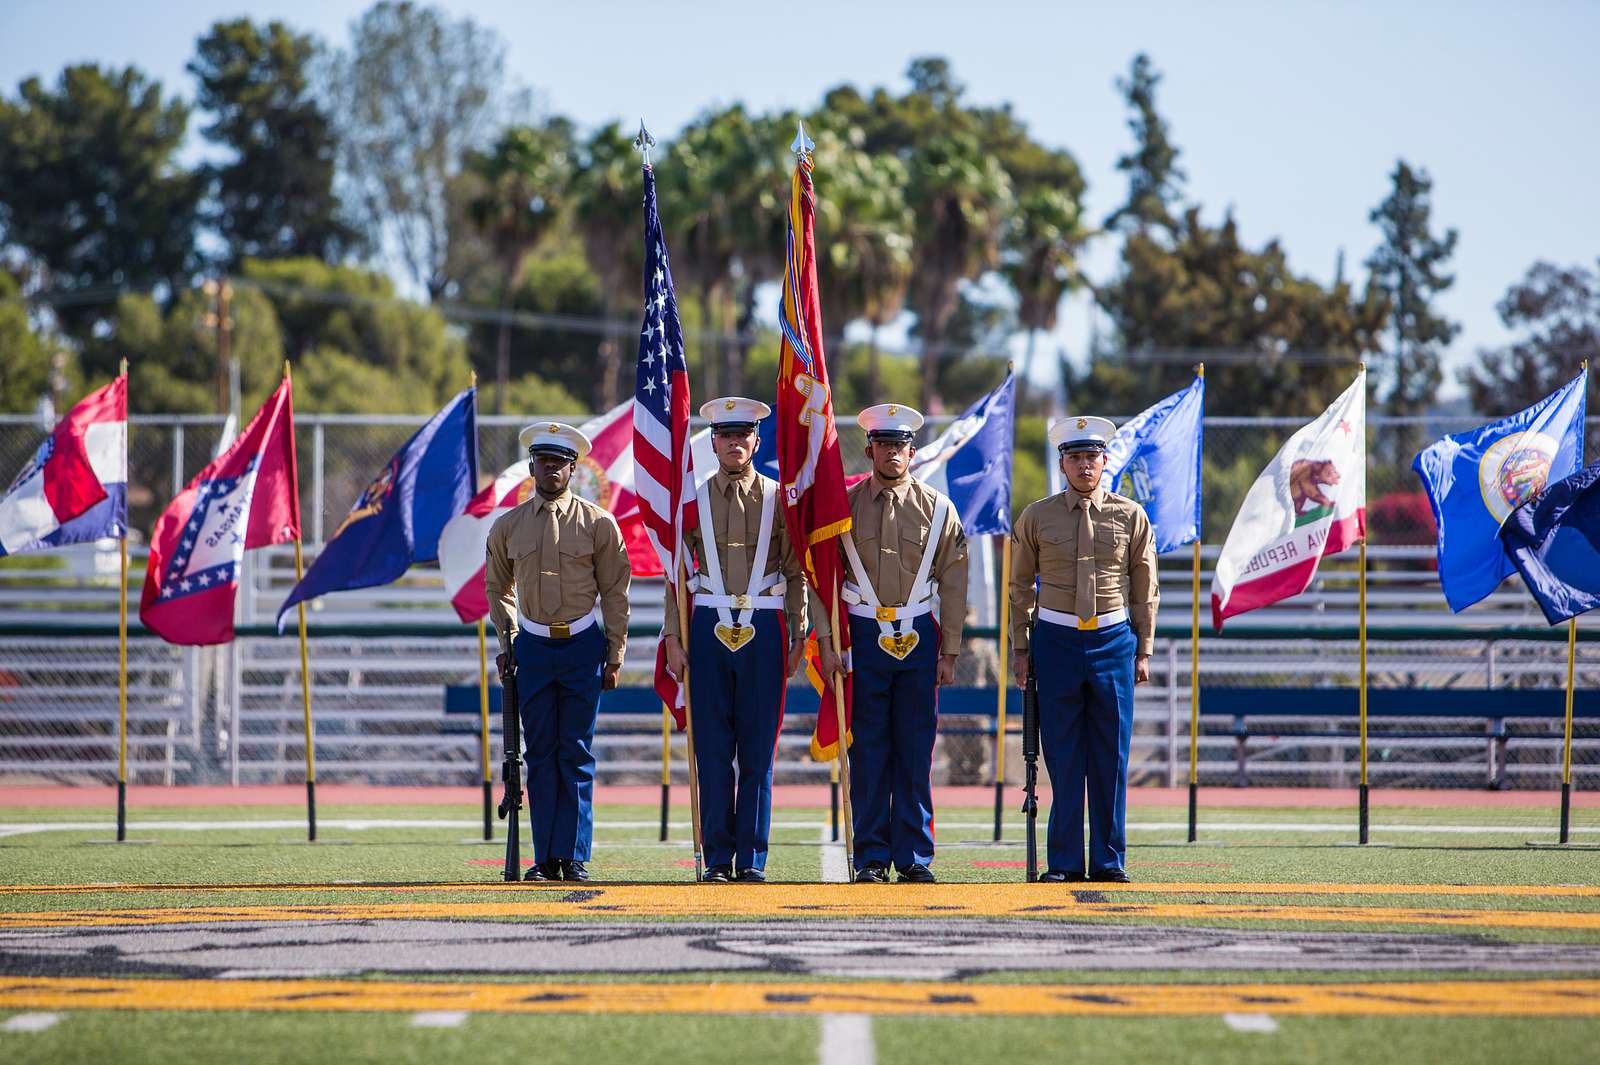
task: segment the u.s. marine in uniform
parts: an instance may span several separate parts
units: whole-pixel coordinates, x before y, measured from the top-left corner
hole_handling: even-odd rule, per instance
[[[569,485],[577,461],[590,451],[590,442],[578,429],[559,423],[541,423],[524,428],[518,438],[527,453],[536,493],[493,523],[487,543],[485,583],[491,618],[500,639],[502,673],[511,654],[516,662],[535,862],[526,880],[587,880],[592,837],[593,741],[600,690],[615,688],[623,656],[629,613],[629,562],[617,523],[608,511],[571,493]]]
[[[937,687],[953,683],[966,612],[968,557],[961,521],[949,498],[909,475],[922,414],[902,404],[881,404],[860,412],[857,422],[867,433],[866,453],[874,472],[848,490],[853,529],[841,539],[849,568],[842,598],[848,603],[852,688],[851,797],[854,817],[855,879],[859,882],[887,882],[891,864],[902,881],[931,883],[934,848],[931,770],[937,720]],[[834,672],[830,620],[812,600],[824,672]]]
[[[1010,593],[1014,677],[1019,687],[1024,684],[1031,642],[1038,691],[1042,749],[1054,796],[1049,818],[1046,881],[1127,881],[1125,808],[1135,684],[1147,682],[1159,596],[1153,534],[1147,514],[1135,501],[1113,493],[1102,483],[1106,446],[1115,426],[1103,417],[1058,418],[1048,429],[1068,484],[1064,491],[1028,505],[1014,524]],[[1089,819],[1089,843],[1086,863],[1083,826],[1086,793]]]
[[[707,882],[763,881],[768,851],[775,746],[782,720],[786,681],[803,651],[806,613],[805,580],[780,511],[779,485],[753,468],[758,422],[772,412],[766,404],[739,396],[706,402],[700,414],[711,423],[712,445],[719,461],[717,472],[696,489],[698,526],[684,530],[685,551],[692,561],[690,630],[687,651],[684,647],[673,586],[667,588],[663,639],[668,670],[680,680],[687,663]]]

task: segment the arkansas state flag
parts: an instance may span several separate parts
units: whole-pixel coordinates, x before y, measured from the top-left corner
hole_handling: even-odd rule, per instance
[[[642,521],[634,485],[633,430],[633,400],[628,400],[578,427],[593,442],[591,453],[578,461],[570,486],[572,492],[605,508],[617,519],[634,576],[658,576],[663,573]],[[525,458],[504,469],[493,482],[473,496],[462,512],[445,524],[439,538],[439,562],[450,603],[463,622],[472,623],[487,615],[488,607],[484,585],[484,570],[488,532],[497,518],[524,501],[536,490]]]
[[[140,622],[169,642],[186,645],[222,644],[231,640],[239,569],[245,550],[296,540],[300,535],[297,470],[294,442],[291,382],[285,378],[235,443],[203,469],[163,512],[152,531],[148,567],[140,605]]]
[[[77,403],[46,438],[0,500],[0,556],[126,535],[126,376],[120,376]]]
[[[1220,632],[1225,619],[1301,593],[1311,584],[1321,559],[1358,543],[1365,536],[1365,419],[1366,377],[1364,369],[1352,384],[1321,416],[1292,435],[1247,493],[1217,561],[1212,589],[1213,628]]]
[[[814,239],[815,200],[809,155],[801,153],[792,179],[786,267],[780,311],[781,341],[775,417],[779,473],[784,515],[792,542],[800,549],[806,574],[839,635],[841,650],[848,656],[849,626],[840,597],[843,573],[838,537],[850,530],[851,520],[822,340]],[[838,727],[833,693],[825,691],[811,745],[813,759],[824,761],[837,757]],[[849,747],[850,686],[845,674],[846,743]]]

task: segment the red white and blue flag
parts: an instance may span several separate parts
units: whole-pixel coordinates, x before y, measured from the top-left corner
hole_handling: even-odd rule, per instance
[[[88,395],[66,414],[13,481],[0,502],[0,556],[47,549],[106,538],[123,538],[127,532],[126,485],[127,379],[124,375]]]
[[[638,351],[633,417],[634,483],[642,525],[669,584],[677,582],[684,524],[695,522],[690,440],[690,390],[680,323],[667,252],[659,218],[653,169],[647,162],[644,167],[645,249],[644,284],[645,310]],[[684,728],[683,700],[679,685],[666,670],[664,647],[658,643],[654,687]]]
[[[220,644],[231,640],[240,566],[246,550],[297,540],[301,534],[291,384],[286,378],[258,412],[241,436],[192,480],[161,515],[152,531],[148,567],[140,605],[140,622],[169,642],[186,645]]]

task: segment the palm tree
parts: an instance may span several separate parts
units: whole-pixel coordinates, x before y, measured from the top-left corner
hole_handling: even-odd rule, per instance
[[[643,229],[641,161],[629,138],[616,122],[597,130],[584,146],[573,179],[574,216],[583,241],[587,259],[600,284],[606,320],[625,314],[630,296],[637,302],[643,267],[642,233]],[[600,344],[600,373],[596,376],[594,402],[597,410],[609,409],[617,399],[618,380],[623,360],[622,340],[608,333]]]
[[[1085,283],[1078,257],[1090,234],[1083,224],[1082,206],[1077,197],[1055,186],[1030,189],[1019,197],[1017,209],[1006,229],[1001,256],[1002,272],[1018,296],[1018,318],[1029,333],[1021,374],[1018,379],[1018,406],[1023,404],[1034,356],[1037,334],[1054,328],[1062,296]]]
[[[878,403],[880,384],[877,329],[894,319],[903,308],[912,270],[912,232],[914,220],[905,198],[907,168],[895,155],[871,155],[855,146],[860,130],[849,127],[841,133],[826,127],[826,118],[818,121],[816,164],[818,190],[816,230],[820,298],[827,317],[836,327],[832,336],[841,340],[847,324],[864,319],[874,328],[869,350],[868,403]]]
[[[501,274],[497,352],[495,414],[504,412],[510,377],[510,309],[514,293],[521,280],[525,258],[554,223],[570,187],[572,163],[572,129],[565,120],[555,120],[542,127],[509,126],[488,153],[471,153],[464,165],[483,185],[468,202],[468,218],[493,249]]]
[[[1000,234],[1013,204],[1012,184],[1006,171],[994,154],[984,151],[975,136],[959,131],[936,131],[912,151],[909,161],[908,199],[916,217],[914,261],[910,295],[924,349],[921,400],[924,410],[932,410],[938,379],[939,351],[946,326],[957,306],[960,285],[996,265]]]

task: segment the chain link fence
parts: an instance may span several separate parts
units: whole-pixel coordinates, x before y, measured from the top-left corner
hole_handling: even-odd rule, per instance
[[[1369,429],[1369,601],[1374,624],[1369,674],[1372,690],[1532,692],[1550,704],[1544,717],[1374,718],[1370,735],[1371,779],[1382,786],[1550,788],[1559,773],[1565,642],[1524,636],[1544,622],[1515,580],[1460,618],[1447,612],[1434,572],[1432,516],[1409,467],[1378,458],[1474,424],[1474,420],[1373,419]],[[319,598],[310,606],[312,684],[319,780],[470,785],[482,779],[484,755],[478,714],[446,711],[445,689],[478,685],[477,632],[454,621],[436,567],[420,566],[394,585]],[[116,550],[86,546],[0,560],[0,781],[104,782],[116,778]],[[1326,561],[1306,594],[1243,619],[1256,628],[1200,641],[1202,688],[1260,689],[1244,728],[1227,705],[1204,700],[1198,762],[1202,784],[1353,785],[1359,746],[1350,717],[1271,716],[1306,690],[1355,690],[1356,643],[1327,630],[1355,630],[1358,577],[1354,553]],[[129,776],[137,784],[303,780],[305,756],[296,640],[252,632],[218,648],[179,648],[136,634],[129,646]],[[1188,774],[1191,557],[1186,547],[1161,561],[1163,604],[1151,684],[1137,692],[1131,778],[1137,783],[1182,784]],[[422,417],[300,416],[297,437],[308,558]],[[205,416],[135,417],[130,434],[131,602],[136,605],[143,578],[143,531],[216,450],[222,419]],[[1249,483],[1302,419],[1211,418],[1206,423],[1206,532],[1200,580],[1204,598],[1217,548]],[[660,778],[660,715],[604,714],[598,748],[603,782],[650,782]],[[1002,665],[994,636],[999,552],[980,542],[970,621],[976,627],[958,664],[958,685],[995,691]],[[995,775],[994,717],[944,713],[935,775],[941,783],[987,783]],[[269,626],[293,579],[292,551],[277,547],[250,553],[244,566],[239,619],[243,626]],[[632,594],[634,627],[622,684],[647,688],[661,606],[660,581],[638,580]],[[818,782],[828,773],[806,756],[810,717],[791,713],[780,746],[779,782]],[[528,418],[480,417],[480,469],[485,479],[519,458],[515,435]],[[47,431],[36,419],[0,416],[0,469],[19,469]],[[1600,785],[1600,719],[1580,716],[1575,728],[1574,781],[1579,788]],[[1593,621],[1583,627],[1577,682],[1583,696],[1600,686]],[[843,424],[840,437],[848,471],[865,469],[860,430]],[[1021,772],[1014,712],[1005,760],[1008,778]],[[490,767],[499,762],[498,717],[491,715]],[[680,736],[672,741],[676,780],[686,772]],[[1590,420],[1588,454],[1600,447],[1600,419]],[[1462,624],[1505,631],[1462,634]],[[337,634],[353,625],[376,626],[358,634]]]

